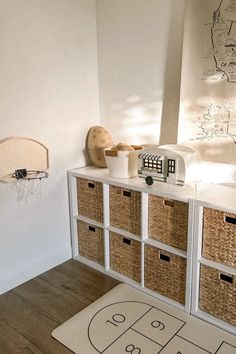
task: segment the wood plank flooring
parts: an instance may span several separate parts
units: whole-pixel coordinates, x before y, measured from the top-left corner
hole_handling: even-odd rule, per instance
[[[118,284],[117,281],[82,264],[76,261],[71,260],[47,272],[0,296],[0,354],[68,354],[72,352],[67,349],[51,337],[52,330],[80,311],[94,301]]]

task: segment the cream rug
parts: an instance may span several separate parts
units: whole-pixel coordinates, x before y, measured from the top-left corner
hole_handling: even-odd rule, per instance
[[[236,354],[236,337],[229,333],[219,329],[184,312],[125,284],[122,284],[117,286],[112,290],[59,327],[52,332],[52,336],[68,348],[75,353],[80,354],[154,354],[160,353],[165,354]]]

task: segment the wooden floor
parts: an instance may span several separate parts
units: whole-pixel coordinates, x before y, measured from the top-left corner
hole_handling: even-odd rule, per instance
[[[0,354],[30,354],[35,353],[39,354],[43,353],[50,354],[69,354],[71,352],[51,337],[52,330],[80,311],[94,301],[114,287],[118,282],[76,261],[70,260],[55,268],[12,290],[0,296]]]

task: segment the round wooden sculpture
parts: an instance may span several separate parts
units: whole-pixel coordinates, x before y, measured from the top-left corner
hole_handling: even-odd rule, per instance
[[[90,129],[87,136],[87,143],[86,143],[89,156],[90,159],[93,164],[98,167],[103,167],[103,168],[107,167],[107,166],[104,153],[104,149],[113,145],[112,139],[111,138],[108,132],[103,127],[99,126],[95,126],[91,128]]]

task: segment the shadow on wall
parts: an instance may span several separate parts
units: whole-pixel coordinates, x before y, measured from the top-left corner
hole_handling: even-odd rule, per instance
[[[236,144],[232,143],[232,139],[228,138],[216,138],[209,141],[201,141],[189,142],[186,144],[198,150],[201,156],[201,159],[205,161],[211,161],[217,163],[222,163],[227,164],[236,165]]]
[[[178,104],[180,87],[183,25],[185,0],[150,0],[146,2],[141,0],[119,0],[100,0],[98,4],[98,52],[100,115],[100,122],[112,136],[115,143],[125,139],[128,144],[140,144],[144,143],[159,144],[161,117],[167,121],[162,124],[163,136],[170,136],[169,126],[174,137],[167,142],[176,142],[178,124],[177,120],[179,108]],[[168,105],[167,109],[163,109],[163,95],[165,87],[165,97],[164,104]],[[130,16],[128,10],[132,10],[134,16]]]
[[[123,116],[126,118],[120,123],[123,125],[123,132],[126,137],[135,144],[143,144],[149,142],[153,144],[159,142],[160,120],[160,113],[162,109],[162,98],[163,94],[162,90],[158,90],[160,91],[152,92],[148,95],[144,97],[140,96],[138,101],[136,103],[132,103],[132,96],[128,97],[126,107],[123,112]]]
[[[111,132],[116,132],[112,138],[115,144],[122,142],[130,144],[143,144],[148,143],[153,144],[157,144],[159,140],[160,122],[160,115],[162,108],[162,104],[163,90],[157,90],[145,95],[137,94],[128,96],[124,103],[116,103],[111,106],[110,109],[113,113],[112,114],[113,119],[107,121],[106,128]],[[125,119],[121,119],[122,116]]]
[[[170,23],[168,41],[168,46],[165,79],[165,87],[164,92],[161,124],[160,137],[160,144],[177,143],[178,131],[178,123],[180,100],[181,73],[183,45],[184,21],[184,11],[187,0],[173,1]]]

